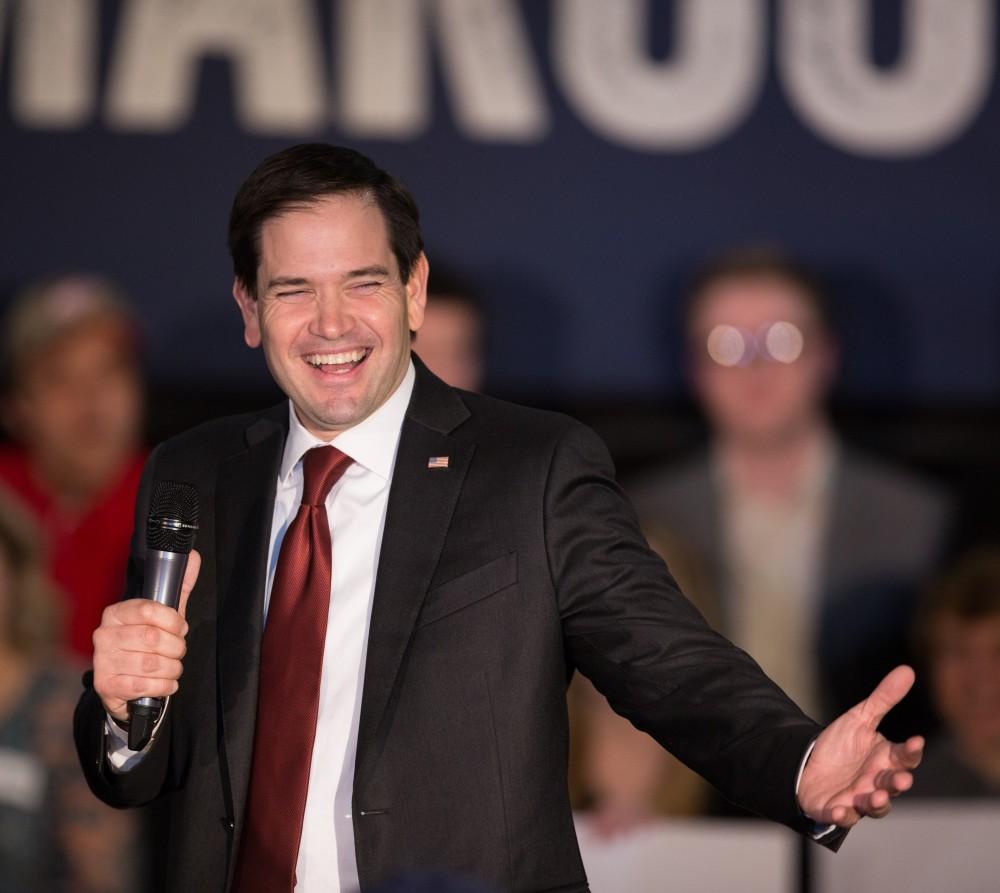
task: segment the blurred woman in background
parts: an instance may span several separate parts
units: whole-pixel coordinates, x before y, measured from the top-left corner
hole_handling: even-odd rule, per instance
[[[917,627],[918,649],[926,661],[934,705],[944,727],[940,734],[930,739],[913,791],[914,796],[939,797],[1000,797],[1000,547],[981,547],[962,558],[927,594]]]

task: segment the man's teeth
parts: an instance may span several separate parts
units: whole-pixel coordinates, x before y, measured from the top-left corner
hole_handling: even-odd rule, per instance
[[[357,363],[364,359],[367,350],[361,349],[333,354],[316,354],[310,355],[305,358],[307,362],[317,367],[324,365],[339,365]]]

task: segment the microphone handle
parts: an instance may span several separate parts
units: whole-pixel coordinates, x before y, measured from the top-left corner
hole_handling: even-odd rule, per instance
[[[147,553],[142,597],[176,609],[179,603],[181,585],[188,560],[188,554],[150,549]],[[128,748],[135,751],[142,750],[148,743],[165,703],[165,699],[158,697],[142,697],[128,702],[129,719],[128,738]]]

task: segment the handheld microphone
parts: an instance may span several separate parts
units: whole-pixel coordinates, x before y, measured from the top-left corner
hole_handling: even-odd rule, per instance
[[[181,584],[198,527],[199,507],[197,489],[190,484],[171,481],[160,481],[155,485],[147,525],[147,547],[142,597],[176,609],[179,603]],[[142,750],[150,740],[152,732],[165,704],[165,699],[157,697],[143,697],[128,702],[129,719],[128,745],[131,750]]]

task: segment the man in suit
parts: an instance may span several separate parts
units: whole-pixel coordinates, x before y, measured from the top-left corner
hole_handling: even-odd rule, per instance
[[[851,705],[905,654],[913,594],[925,583],[943,554],[949,525],[950,501],[940,489],[908,472],[874,459],[844,443],[831,427],[825,401],[837,369],[838,346],[823,288],[809,271],[768,249],[745,249],[723,254],[700,269],[689,290],[685,323],[690,380],[712,430],[712,443],[689,458],[651,471],[626,489],[644,524],[672,531],[707,569],[718,604],[721,631],[752,655],[810,716],[826,721]]]
[[[866,702],[824,731],[810,721],[740,652],[706,626],[644,542],[599,439],[570,419],[450,389],[410,354],[410,334],[421,326],[428,270],[413,201],[396,181],[352,150],[306,144],[265,159],[238,192],[229,224],[235,292],[249,346],[259,346],[289,402],[262,413],[212,422],[160,445],[149,460],[141,490],[126,596],[138,593],[146,550],[142,533],[153,485],[162,480],[189,482],[199,492],[202,516],[178,611],[131,597],[108,609],[95,636],[94,671],[76,713],[75,734],[85,773],[98,796],[122,807],[164,797],[171,816],[167,886],[171,890],[365,890],[396,872],[418,868],[464,873],[515,891],[586,891],[566,790],[566,683],[575,668],[590,676],[615,707],[740,802],[776,820],[833,841],[863,814],[884,815],[891,796],[909,787],[923,741],[892,745],[876,733],[877,722],[911,685],[912,671],[899,668]],[[141,696],[170,697],[153,739],[141,752],[129,752],[119,725],[127,723],[126,701]]]

